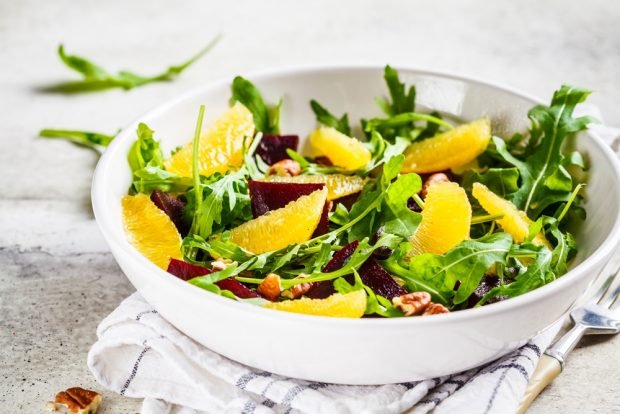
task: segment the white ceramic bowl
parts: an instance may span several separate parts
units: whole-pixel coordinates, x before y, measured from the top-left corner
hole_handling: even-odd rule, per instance
[[[186,283],[157,268],[129,244],[123,230],[120,200],[130,186],[131,174],[125,158],[134,139],[137,122],[144,121],[154,129],[166,152],[191,139],[199,105],[207,104],[207,123],[224,111],[230,98],[229,78],[200,88],[141,117],[121,132],[100,160],[95,173],[92,192],[93,209],[101,230],[121,268],[136,288],[167,320],[196,341],[229,358],[266,371],[304,379],[347,384],[382,384],[423,379],[469,369],[507,353],[547,327],[567,311],[607,262],[620,237],[620,169],[616,157],[598,137],[583,133],[576,145],[587,154],[591,166],[586,205],[588,217],[577,236],[580,250],[571,271],[556,281],[523,296],[480,308],[422,318],[370,319],[354,320],[301,315],[270,310],[220,297]],[[308,103],[312,97],[337,113],[348,112],[354,124],[359,118],[379,114],[372,98],[386,95],[381,67],[357,67],[287,69],[248,76],[271,102],[283,95],[282,132],[306,135],[316,124]],[[416,85],[418,107],[433,108],[465,120],[471,120],[487,114],[492,119],[494,132],[504,136],[527,127],[527,110],[539,100],[507,88],[461,77],[401,68],[399,73],[405,82]]]

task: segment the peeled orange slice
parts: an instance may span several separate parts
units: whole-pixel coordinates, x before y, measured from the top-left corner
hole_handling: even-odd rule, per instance
[[[462,241],[468,238],[471,224],[471,207],[464,189],[454,182],[439,182],[429,187],[422,212],[422,219],[417,229],[410,239],[412,246],[411,255],[426,253],[443,254]]]
[[[491,137],[491,127],[489,118],[484,118],[462,125],[433,137],[417,142],[412,143],[405,151],[405,161],[403,167],[403,172],[430,173],[463,166],[471,162],[484,152]]]
[[[180,250],[181,242],[181,236],[170,218],[153,203],[147,195],[143,194],[132,196],[125,196],[122,200],[122,210],[124,226],[130,243],[147,258],[162,269],[167,268],[171,258],[181,259],[182,255]]]
[[[254,134],[254,125],[253,116],[249,110],[240,103],[236,103],[217,119],[214,123],[200,138],[199,151],[199,169],[201,175],[208,176],[216,172],[224,173],[230,169],[240,167],[243,162],[243,140],[247,137],[246,145],[249,145]],[[164,162],[165,168],[172,173],[182,176],[188,177],[192,176],[193,143],[190,142]]]
[[[310,239],[321,218],[328,191],[323,188],[289,203],[285,207],[271,211],[250,221],[246,222],[231,230],[231,241],[253,253],[258,254],[279,249],[294,243],[301,243]]]
[[[320,127],[310,134],[309,140],[315,155],[322,155],[328,157],[331,162],[336,166],[351,170],[356,170],[365,167],[372,157],[369,150],[365,148],[361,142],[340,132],[333,128],[327,127]]]
[[[319,299],[301,298],[301,299],[269,303],[265,306],[268,308],[289,312],[307,314],[311,315],[350,318],[361,318],[364,314],[366,307],[366,293],[362,290],[359,290],[343,294],[336,293],[324,299]]]
[[[290,176],[270,176],[266,177],[267,181],[275,182],[296,183],[301,183],[305,184],[312,183],[322,183],[326,185],[328,191],[327,200],[331,201],[339,198],[359,192],[364,188],[365,180],[358,176],[350,176],[339,174],[333,174],[331,175],[326,175],[314,176],[310,175]]]
[[[494,193],[484,185],[480,183],[473,183],[472,194],[477,200],[486,212],[492,215],[501,214],[503,218],[495,220],[503,230],[511,235],[516,243],[521,243],[525,241],[529,234],[530,225],[533,223],[526,214],[509,201],[502,198]],[[543,245],[551,249],[551,246],[542,233],[538,233],[532,241],[534,244]]]

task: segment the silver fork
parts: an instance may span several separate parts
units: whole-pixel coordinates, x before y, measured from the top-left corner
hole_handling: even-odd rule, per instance
[[[551,383],[562,371],[567,356],[575,347],[584,335],[595,334],[616,334],[620,332],[620,314],[614,311],[620,304],[614,304],[620,295],[620,284],[610,294],[606,295],[620,271],[620,267],[606,278],[602,285],[588,303],[573,310],[570,315],[575,326],[544,352],[530,380],[517,414],[522,414],[526,412],[530,405],[545,387]]]

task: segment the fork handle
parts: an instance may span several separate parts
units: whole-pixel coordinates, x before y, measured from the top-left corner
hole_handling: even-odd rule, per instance
[[[553,382],[555,378],[559,375],[562,369],[560,362],[555,358],[545,354],[543,354],[540,359],[526,389],[524,396],[518,409],[516,414],[524,414],[531,404],[547,385]]]

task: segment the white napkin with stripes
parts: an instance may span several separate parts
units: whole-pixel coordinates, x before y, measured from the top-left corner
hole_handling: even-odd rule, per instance
[[[319,383],[287,378],[248,367],[223,357],[188,338],[159,315],[139,294],[135,293],[127,299],[100,324],[97,331],[98,339],[88,355],[88,366],[96,378],[104,387],[129,397],[144,398],[141,413],[146,414],[200,414],[204,413],[283,414],[373,414],[426,413],[434,409],[434,413],[510,413],[516,410],[532,372],[541,354],[559,330],[561,324],[556,324],[514,352],[488,365],[454,375],[429,380],[377,386],[354,386]]]
[[[561,327],[561,320],[512,353],[487,365],[458,374],[429,380],[377,386],[347,386],[304,381],[279,376],[245,366],[230,360],[191,340],[162,318],[139,294],[135,293],[127,299],[100,324],[97,331],[98,339],[89,352],[88,366],[98,381],[105,387],[128,397],[144,398],[141,414],[218,414],[222,413],[257,414],[387,414],[411,413],[462,414],[513,413],[517,409],[529,380],[541,354],[548,346]],[[620,152],[620,129],[599,125],[592,125],[590,130],[603,138],[616,152]],[[581,105],[576,112],[602,118],[597,108],[590,105]]]

